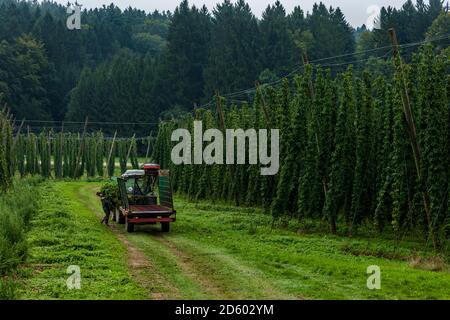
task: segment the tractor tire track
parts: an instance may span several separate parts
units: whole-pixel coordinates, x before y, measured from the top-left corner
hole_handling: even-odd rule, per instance
[[[265,299],[304,300],[305,298],[300,295],[294,295],[281,293],[278,289],[275,289],[271,283],[260,277],[254,269],[243,265],[226,254],[219,258],[213,263],[210,261],[196,261],[195,257],[205,256],[205,253],[196,244],[189,240],[183,238],[178,240],[189,243],[189,251],[194,250],[194,252],[188,253],[180,247],[180,243],[168,239],[162,235],[154,237],[174,255],[180,260],[180,266],[184,272],[195,279],[205,290],[208,293],[217,299],[227,299],[231,300],[248,299],[254,299],[254,291],[263,292]],[[233,280],[236,285],[236,279],[221,277],[220,272],[215,268],[215,264],[227,265],[229,270],[233,270],[239,274],[246,274],[248,278],[252,279],[254,283],[246,290],[233,286]]]
[[[156,240],[162,245],[167,248],[172,255],[176,258],[177,264],[184,274],[200,285],[200,286],[207,295],[213,299],[222,300],[237,298],[230,293],[225,291],[220,284],[215,281],[212,277],[208,276],[206,272],[202,272],[201,268],[194,262],[192,258],[181,250],[174,244],[163,236],[156,236],[152,238]]]

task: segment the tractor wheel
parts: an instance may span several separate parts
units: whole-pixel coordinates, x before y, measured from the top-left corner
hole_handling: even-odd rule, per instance
[[[128,218],[126,218],[125,221],[125,227],[127,232],[130,233],[134,232],[134,224],[128,222]]]
[[[166,232],[166,233],[170,231],[170,223],[168,222],[161,222],[161,230],[162,232]]]
[[[122,211],[118,210],[116,212],[116,222],[119,224],[125,224],[125,218],[121,212]]]

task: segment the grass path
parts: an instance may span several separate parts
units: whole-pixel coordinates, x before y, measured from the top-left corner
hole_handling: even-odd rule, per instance
[[[110,298],[191,299],[450,299],[450,274],[447,270],[436,272],[412,268],[406,257],[429,253],[417,243],[398,243],[389,240],[351,239],[317,234],[305,235],[286,230],[270,230],[270,218],[257,210],[205,203],[193,203],[177,198],[175,205],[179,216],[168,234],[161,233],[158,226],[140,226],[133,235],[126,233],[123,227],[112,222],[110,227],[101,226],[98,219],[102,211],[95,193],[100,184],[83,182],[69,183],[48,183],[47,198],[43,200],[49,205],[33,223],[30,239],[33,246],[30,266],[26,267],[28,289],[24,291],[24,296],[31,298]],[[82,292],[67,291],[60,279],[66,277],[64,267],[69,263],[82,263],[83,277],[88,274]],[[367,277],[366,270],[369,265],[379,265],[382,273],[382,289],[377,291],[368,290],[366,286]],[[105,277],[104,272],[111,272],[116,276],[111,279]],[[62,227],[70,226],[70,231],[60,231]],[[44,226],[48,221],[52,221],[51,226]],[[396,258],[386,259],[381,256],[391,256]],[[61,193],[62,197],[55,197],[55,193]],[[51,286],[46,281],[53,278]],[[52,257],[59,257],[55,262]]]

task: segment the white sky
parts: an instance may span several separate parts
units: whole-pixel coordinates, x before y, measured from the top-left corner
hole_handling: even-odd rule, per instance
[[[321,1],[328,6],[340,7],[349,21],[354,27],[362,25],[364,23],[372,21],[371,16],[377,8],[390,5],[396,7],[401,7],[405,0],[323,0]],[[104,4],[109,4],[112,2],[122,9],[131,6],[148,11],[161,10],[168,10],[173,11],[182,0],[78,0],[78,3],[83,5],[84,8],[98,7]],[[312,7],[315,2],[320,2],[320,0],[281,0],[281,2],[289,13],[295,6],[300,5],[304,11],[311,11]],[[254,14],[260,17],[267,5],[277,0],[247,0],[252,9]],[[222,0],[189,0],[190,4],[194,4],[200,7],[204,4],[211,10],[217,2],[222,2]],[[68,0],[54,0],[65,5]]]

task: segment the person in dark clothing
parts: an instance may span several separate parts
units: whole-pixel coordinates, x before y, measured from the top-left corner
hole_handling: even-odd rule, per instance
[[[98,193],[97,195],[101,198],[102,207],[105,214],[105,217],[102,218],[101,223],[107,225],[109,224],[110,215],[112,210],[112,207],[108,200],[102,193]]]

